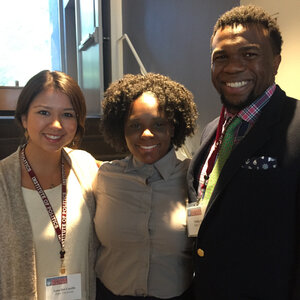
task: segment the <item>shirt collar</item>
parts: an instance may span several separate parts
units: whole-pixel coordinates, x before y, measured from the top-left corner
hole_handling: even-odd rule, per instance
[[[249,123],[254,124],[258,118],[261,113],[263,107],[268,103],[276,88],[276,84],[274,83],[268,88],[267,88],[265,92],[251,104],[239,112],[237,116],[243,120]],[[232,117],[232,113],[231,115],[226,109],[226,120],[228,117]]]
[[[125,170],[125,172],[129,173],[133,171],[136,171],[145,173],[150,176],[153,172],[154,167],[159,173],[164,180],[168,180],[169,177],[173,171],[176,165],[177,159],[174,147],[172,147],[170,151],[163,157],[159,160],[153,164],[146,164],[136,160],[131,154],[128,159],[128,164]]]

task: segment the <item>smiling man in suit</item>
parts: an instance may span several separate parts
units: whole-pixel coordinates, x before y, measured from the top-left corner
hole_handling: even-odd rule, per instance
[[[223,107],[220,117],[208,124],[203,132],[200,148],[193,158],[188,173],[190,200],[191,207],[197,207],[198,219],[194,224],[201,224],[196,236],[195,263],[195,285],[196,298],[200,300],[281,300],[300,299],[300,241],[299,209],[300,195],[300,101],[287,97],[285,93],[274,81],[281,59],[282,38],[276,21],[263,10],[255,6],[236,7],[222,15],[215,25],[211,40],[211,75],[213,84],[220,95]],[[192,213],[194,219],[196,213]]]

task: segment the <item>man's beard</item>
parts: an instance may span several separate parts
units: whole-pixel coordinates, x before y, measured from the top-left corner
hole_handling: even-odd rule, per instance
[[[238,112],[240,111],[251,104],[252,103],[257,99],[252,91],[251,93],[245,101],[235,104],[234,104],[230,102],[225,98],[223,94],[221,94],[221,101],[224,106],[230,111],[234,111]]]

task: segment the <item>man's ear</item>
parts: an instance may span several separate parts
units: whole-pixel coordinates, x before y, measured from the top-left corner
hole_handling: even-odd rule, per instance
[[[273,61],[273,72],[274,76],[277,74],[278,70],[281,60],[281,55],[277,54],[279,55],[275,55]]]

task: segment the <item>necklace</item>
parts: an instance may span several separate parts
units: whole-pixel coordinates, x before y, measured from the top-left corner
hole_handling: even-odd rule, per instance
[[[51,183],[49,188],[52,189],[55,187],[55,184]]]

